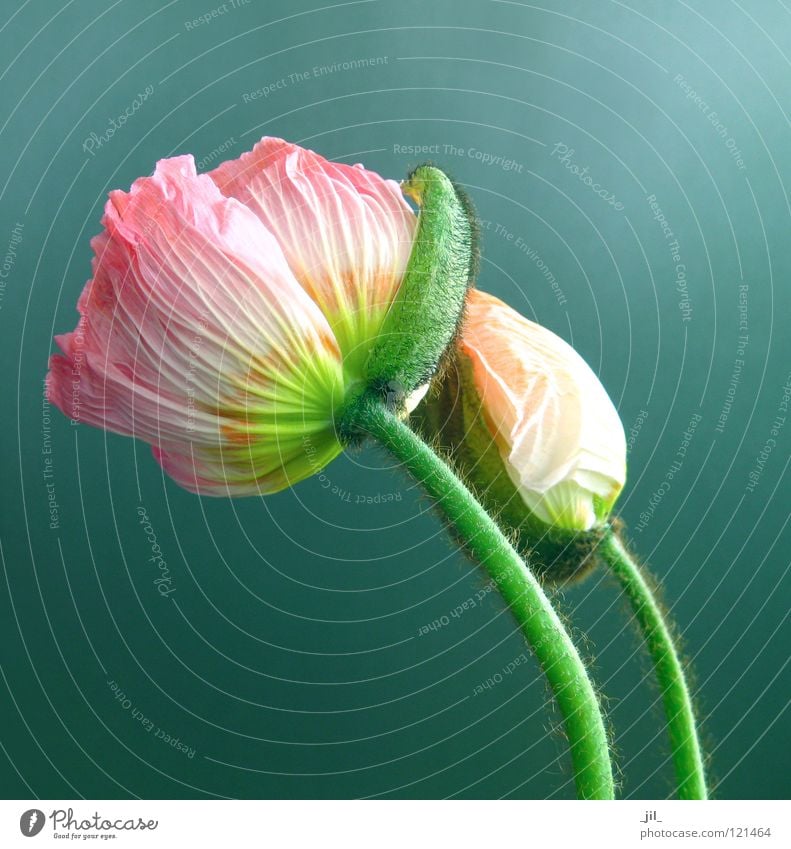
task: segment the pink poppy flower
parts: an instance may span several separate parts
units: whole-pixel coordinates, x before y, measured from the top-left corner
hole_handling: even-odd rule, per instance
[[[75,330],[55,338],[63,353],[51,356],[47,397],[72,419],[146,441],[164,470],[187,490],[210,495],[249,495],[275,492],[319,471],[342,450],[334,429],[335,414],[350,389],[362,381],[365,359],[405,271],[417,219],[395,183],[359,166],[331,163],[314,153],[278,139],[263,138],[253,150],[207,174],[197,175],[192,155],[160,160],[153,175],[136,180],[129,192],[113,191],[104,210],[104,231],[93,239],[93,275],[78,301],[79,321]]]

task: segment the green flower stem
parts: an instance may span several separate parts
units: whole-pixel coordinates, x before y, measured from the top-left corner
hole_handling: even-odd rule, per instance
[[[678,796],[682,799],[707,799],[707,791],[703,760],[690,693],[679,656],[661,610],[641,569],[630,555],[616,533],[611,532],[606,535],[599,550],[613,573],[618,579],[632,607],[653,662],[656,675],[662,694],[678,785]]]
[[[399,418],[374,399],[367,398],[355,405],[351,415],[353,422],[385,446],[426,489],[449,520],[470,551],[485,568],[498,587],[544,671],[561,711],[570,748],[578,796],[585,799],[613,799],[614,789],[606,730],[597,697],[582,661],[567,631],[535,578],[488,514],[446,464]]]

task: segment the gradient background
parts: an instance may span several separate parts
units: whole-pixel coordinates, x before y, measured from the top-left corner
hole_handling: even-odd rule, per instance
[[[190,152],[204,164],[238,156],[264,134],[277,135],[399,179],[419,160],[400,146],[440,145],[434,158],[466,185],[486,223],[481,285],[570,340],[599,373],[631,431],[630,478],[619,507],[637,547],[660,577],[690,658],[719,798],[788,796],[788,468],[790,424],[777,428],[773,450],[761,460],[790,378],[788,331],[791,260],[791,13],[780,2],[546,2],[543,7],[514,2],[247,2],[195,27],[189,22],[219,6],[211,0],[72,0],[59,7],[33,0],[5,5],[0,32],[0,266],[0,343],[4,368],[0,714],[4,797],[573,797],[567,752],[543,681],[531,659],[479,696],[472,691],[521,656],[525,645],[494,593],[456,619],[449,613],[479,591],[485,580],[451,545],[427,502],[386,456],[372,449],[334,462],[323,474],[273,498],[232,501],[198,499],[167,482],[145,446],[70,422],[41,403],[52,333],[72,330],[106,193],[152,171],[157,158]],[[615,586],[598,574],[559,598],[608,700],[625,796],[661,798],[673,792],[660,708],[643,657]],[[668,219],[686,267],[689,309],[685,321],[668,244],[646,199],[653,194]],[[177,590],[161,599],[137,507],[147,510]],[[681,445],[689,420],[702,416],[679,472],[640,533],[635,530]],[[149,85],[154,90],[126,126],[92,155],[82,146]],[[617,210],[593,193],[552,153],[559,144],[624,206]],[[43,455],[48,425],[60,525],[50,530]],[[747,347],[739,355],[739,286],[746,286]],[[475,158],[475,151],[514,161],[510,170]],[[280,80],[285,84],[253,102],[243,95]],[[192,756],[158,739],[158,729],[187,744]],[[422,627],[446,616],[449,624],[419,637]],[[680,79],[698,94],[706,108],[694,104]],[[735,360],[745,361],[733,390]]]

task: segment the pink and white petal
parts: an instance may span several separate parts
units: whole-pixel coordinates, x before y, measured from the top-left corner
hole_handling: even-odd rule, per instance
[[[94,240],[94,274],[77,303],[81,318],[75,332],[56,338],[64,354],[52,357],[48,391],[53,401],[73,418],[157,444],[189,446],[189,454],[205,464],[210,479],[217,451],[223,447],[226,464],[241,463],[247,479],[256,476],[248,461],[251,443],[265,452],[278,418],[287,415],[289,434],[300,427],[291,420],[301,415],[304,431],[320,433],[331,426],[333,395],[340,385],[340,351],[326,320],[295,279],[276,240],[256,216],[238,202],[222,195],[209,177],[196,175],[192,156],[160,161],[153,176],[136,181],[129,193],[112,192],[102,220],[107,230]]]
[[[152,448],[154,456],[166,473],[187,490],[201,494],[222,497],[254,496],[277,492],[319,472],[341,452],[341,446],[330,430],[303,436],[299,443],[277,444],[278,450],[272,450],[271,444],[264,454],[254,442],[248,445],[231,443],[220,439],[213,451],[204,446],[199,452],[189,443],[179,442],[161,444]]]
[[[316,153],[275,138],[263,138],[251,151],[223,164],[209,174],[224,193],[245,203],[276,236],[298,280],[324,312],[339,337],[345,356],[362,343],[363,347],[375,335],[399,285],[409,256],[417,220],[396,183],[362,167],[330,162]]]
[[[485,421],[497,444],[508,473],[532,511],[547,522],[560,517],[577,527],[590,527],[594,522],[594,495],[609,503],[616,497],[625,479],[625,442],[621,420],[597,377],[574,349],[547,329],[526,319],[494,297],[473,289],[468,298],[467,318],[460,346],[472,363],[475,385],[481,397]]]

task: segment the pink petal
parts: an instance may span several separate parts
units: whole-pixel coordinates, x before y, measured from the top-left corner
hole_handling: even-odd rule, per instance
[[[337,443],[332,436],[332,394],[340,385],[340,353],[327,321],[295,279],[276,240],[256,216],[238,202],[223,196],[208,176],[197,176],[191,155],[160,161],[153,176],[136,180],[129,193],[111,192],[103,220],[106,230],[94,239],[93,275],[79,299],[80,320],[75,331],[55,338],[64,354],[51,357],[48,397],[71,418],[150,442],[169,473],[188,488],[213,494],[270,491],[277,466],[283,484],[282,466],[305,459],[300,437],[314,438],[324,449]]]
[[[221,165],[209,174],[225,195],[235,197],[248,206],[277,238],[297,279],[321,308],[338,336],[344,355],[363,358],[401,281],[410,252],[417,219],[404,199],[398,184],[362,167],[330,162],[313,152],[278,139],[265,137],[248,153]]]

